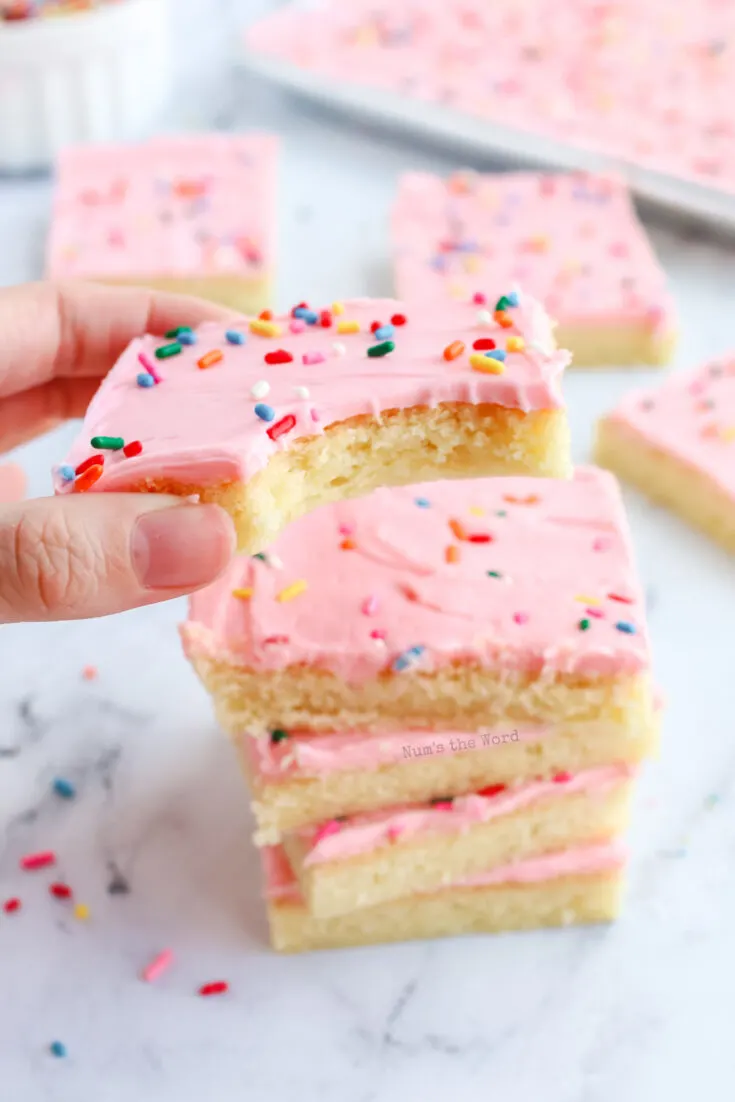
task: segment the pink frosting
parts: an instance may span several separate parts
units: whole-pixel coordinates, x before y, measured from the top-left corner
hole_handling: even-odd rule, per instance
[[[485,795],[478,793],[449,799],[438,805],[406,806],[354,815],[343,821],[331,820],[337,824],[337,830],[324,831],[323,826],[301,828],[297,833],[307,846],[303,865],[309,866],[349,859],[423,834],[464,832],[476,825],[524,810],[541,801],[582,793],[603,793],[635,775],[635,766],[621,764],[590,769],[574,774],[560,774],[554,779],[522,783],[499,792]]]
[[[389,669],[408,677],[412,670],[431,671],[458,660],[495,668],[611,675],[641,672],[649,667],[649,651],[642,594],[633,564],[628,529],[617,483],[609,472],[580,468],[571,481],[505,478],[440,483],[378,491],[366,498],[327,507],[292,524],[273,545],[270,562],[244,558],[236,561],[218,582],[193,597],[183,637],[189,655],[204,654],[261,672],[305,663],[326,669],[356,684]],[[307,584],[293,600],[278,601],[278,595],[298,580]],[[233,589],[252,589],[249,601],[232,596]],[[446,562],[446,547],[456,547],[460,561]],[[367,599],[375,599],[375,614],[364,613]],[[353,550],[341,548],[347,531]]]
[[[735,193],[735,132],[731,107],[735,93],[735,68],[731,62],[735,12],[727,0],[679,0],[673,13],[670,0],[608,0],[604,2],[539,0],[523,5],[514,0],[461,0],[349,0],[327,0],[300,10],[292,5],[255,26],[248,35],[249,46],[340,83],[354,83],[381,88],[393,95],[441,105],[511,130],[519,129]]]
[[[650,445],[670,454],[682,463],[707,475],[726,494],[735,499],[735,354],[709,363],[693,372],[671,375],[657,388],[638,389],[627,395],[618,407],[607,419],[642,438]]]
[[[397,295],[409,301],[441,301],[479,286],[518,282],[542,302],[561,323],[592,323],[635,322],[652,328],[673,327],[673,310],[663,271],[640,224],[624,184],[614,179],[582,175],[493,174],[462,173],[445,180],[426,173],[403,175],[394,211],[393,230]]]
[[[250,478],[290,442],[322,431],[331,424],[359,415],[378,416],[382,410],[452,402],[493,404],[526,411],[561,407],[560,377],[570,358],[567,352],[554,350],[548,317],[534,300],[524,296],[519,307],[507,311],[513,328],[502,328],[472,302],[448,304],[441,310],[407,311],[394,300],[357,299],[344,303],[344,313],[333,317],[329,329],[284,317],[275,320],[280,332],[274,336],[255,335],[244,320],[238,328],[247,337],[243,345],[228,343],[223,326],[209,323],[196,330],[196,343],[170,359],[156,360],[154,350],[169,342],[148,336],[132,342],[105,379],[87,411],[83,429],[66,461],[74,467],[96,453],[89,440],[98,434],[142,442],[142,454],[127,459],[122,451],[106,453],[103,475],[92,490],[123,490],[147,478],[168,478],[205,485]],[[474,370],[468,361],[475,339],[491,339],[504,350],[509,337],[524,338],[526,349],[507,353],[502,375]],[[408,314],[407,323],[393,327],[394,352],[380,357],[367,356],[375,341],[370,323]],[[161,384],[142,388],[136,381],[141,371],[141,355],[162,377]],[[467,345],[462,356],[447,362],[442,351],[458,339]],[[209,352],[221,353],[221,360],[203,370],[197,364]],[[281,351],[292,357],[291,362],[267,363],[264,356]],[[263,421],[254,410],[264,404],[272,408],[274,421]],[[285,421],[292,426],[272,439],[268,432]],[[360,332],[339,333],[339,325],[358,323]],[[72,483],[57,482],[57,489],[71,491]],[[255,384],[266,382],[268,395],[261,394]]]
[[[455,882],[443,890],[459,887],[487,887],[498,884],[513,884],[532,883],[567,876],[581,876],[601,874],[621,869],[625,863],[626,856],[624,848],[617,841],[581,846],[496,867],[484,873]],[[266,898],[275,902],[304,903],[298,884],[282,846],[271,846],[260,849]]]
[[[264,134],[237,135],[209,134],[154,139],[141,145],[66,148],[59,157],[53,217],[47,257],[47,273],[50,278],[98,278],[238,276],[259,276],[272,266],[274,250],[277,138]]]
[[[386,732],[379,735],[364,732],[326,733],[315,737],[309,733],[290,732],[288,739],[277,742],[248,735],[242,737],[241,742],[254,772],[269,783],[334,773],[364,770],[373,771],[384,765],[391,765],[438,756],[451,756],[479,750],[490,750],[517,742],[537,741],[552,733],[549,727],[536,726],[525,728],[488,728],[480,732],[420,731]]]

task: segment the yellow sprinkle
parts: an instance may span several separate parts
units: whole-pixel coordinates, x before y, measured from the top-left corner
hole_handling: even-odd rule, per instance
[[[81,921],[86,921],[90,916],[90,908],[85,903],[78,903],[74,906],[73,913],[75,918]]]
[[[484,510],[482,507],[474,506],[470,506],[468,511],[471,515],[478,516],[484,516]]]
[[[523,338],[519,336],[512,336],[507,339],[506,346],[506,350],[509,352],[522,352],[525,348],[525,342]]]
[[[596,598],[584,595],[577,595],[574,599],[579,602],[594,607],[602,605],[602,601]]]
[[[280,335],[282,331],[281,326],[276,323],[260,319],[255,319],[250,322],[249,327],[250,331],[255,334],[266,337],[275,337]]]
[[[237,588],[232,590],[232,596],[239,599],[246,600],[250,599],[253,594],[253,588]]]
[[[492,374],[500,374],[504,373],[505,367],[504,363],[481,354],[477,353],[470,356],[470,365],[475,371]]]
[[[467,296],[467,291],[465,285],[458,283],[451,283],[448,288],[449,293],[452,298],[458,300],[465,299]]]
[[[335,316],[339,316],[344,314],[345,308],[343,303],[337,301],[332,303],[332,312]]]
[[[467,274],[475,274],[480,270],[481,262],[479,257],[475,255],[470,254],[464,256],[462,261],[464,270]]]
[[[721,434],[722,439],[728,442],[735,440],[735,427],[729,427],[729,428],[721,430]]]
[[[337,333],[339,334],[356,333],[360,331],[360,325],[358,321],[352,320],[342,321],[337,324]]]
[[[308,585],[306,580],[302,579],[293,583],[282,590],[276,595],[276,599],[280,602],[284,602],[289,601],[301,594],[307,589]]]

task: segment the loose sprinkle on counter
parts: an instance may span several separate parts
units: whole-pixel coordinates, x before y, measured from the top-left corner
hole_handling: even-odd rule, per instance
[[[52,783],[52,789],[56,795],[63,799],[70,800],[76,797],[76,789],[72,782],[65,778],[61,777],[56,777]]]
[[[450,362],[460,357],[465,350],[465,344],[461,341],[457,340],[452,342],[444,348],[443,356],[446,361]]]
[[[225,330],[225,338],[227,342],[233,345],[241,345],[245,343],[246,339],[245,335],[241,331],[232,329]]]
[[[275,410],[270,405],[263,403],[259,403],[254,406],[254,411],[257,417],[266,422],[272,422],[275,418]]]
[[[7,914],[17,913],[21,909],[22,905],[21,900],[15,896],[6,900],[3,904],[3,911]]]
[[[367,355],[372,358],[383,357],[394,351],[395,347],[395,343],[389,339],[378,344],[368,347],[367,351]]]
[[[288,414],[266,431],[270,439],[274,441],[291,431],[296,426],[296,419],[294,415]]]
[[[49,1053],[56,1058],[65,1058],[67,1055],[67,1048],[61,1041],[55,1040],[49,1044]]]
[[[90,916],[90,909],[88,905],[83,903],[77,903],[73,909],[73,916],[79,921],[87,921]]]
[[[308,583],[305,579],[301,579],[294,582],[290,585],[286,587],[276,594],[276,598],[279,602],[283,603],[291,600],[305,592],[308,587]]]
[[[279,336],[281,332],[281,328],[277,323],[260,318],[252,320],[249,324],[249,328],[251,332],[259,336],[271,338]]]
[[[227,993],[229,990],[229,984],[225,981],[214,981],[202,985],[198,990],[198,994],[203,997],[207,997],[219,995]]]
[[[116,451],[121,450],[124,446],[125,441],[122,437],[104,436],[101,435],[92,437],[90,444],[92,448]]]
[[[197,362],[197,368],[204,370],[222,361],[223,359],[223,354],[221,350],[217,349],[213,349],[200,358]]]
[[[154,957],[145,968],[141,971],[141,978],[144,982],[151,983],[159,978],[171,967],[174,962],[174,956],[173,951],[169,949],[165,949]]]
[[[49,893],[56,898],[64,900],[72,899],[72,890],[68,885],[60,882],[54,882],[49,887]]]
[[[267,364],[272,365],[283,364],[293,362],[294,357],[291,353],[283,349],[278,349],[265,354],[264,359]]]
[[[19,864],[21,869],[28,871],[34,871],[55,865],[56,861],[56,854],[52,851],[41,851],[34,853],[25,855],[20,860]]]
[[[179,355],[182,351],[182,345],[177,341],[161,346],[155,350],[154,354],[157,359],[167,359]]]

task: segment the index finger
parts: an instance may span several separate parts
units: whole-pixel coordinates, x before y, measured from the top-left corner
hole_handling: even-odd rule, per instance
[[[141,288],[113,287],[81,282],[57,283],[43,282],[0,290],[0,399],[58,378],[88,376],[103,377],[131,340],[146,332],[160,335],[179,325],[195,326],[207,320],[225,321],[236,316],[230,310],[196,298]]]

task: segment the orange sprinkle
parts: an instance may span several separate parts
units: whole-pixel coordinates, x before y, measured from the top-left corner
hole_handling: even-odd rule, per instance
[[[94,465],[86,470],[75,481],[73,487],[73,492],[78,493],[87,491],[97,482],[102,475],[104,469],[102,465]]]
[[[457,340],[452,342],[444,348],[443,354],[445,361],[453,361],[463,354],[465,350],[465,344],[461,341]]]
[[[264,309],[259,315],[260,320],[269,321],[273,321],[273,312],[269,309]]]
[[[358,547],[355,541],[349,538],[344,538],[341,543],[340,546],[342,550],[354,550]]]
[[[95,680],[98,676],[98,669],[92,665],[88,665],[83,668],[81,677],[86,681],[91,681]]]
[[[445,550],[445,561],[448,563],[457,563],[460,559],[461,555],[460,548],[453,544],[449,544]]]
[[[509,328],[513,327],[513,321],[505,311],[495,311],[494,316],[494,320],[503,328]]]
[[[219,362],[223,359],[223,354],[221,350],[215,349],[202,356],[197,362],[198,368],[205,369]]]
[[[466,530],[459,520],[454,519],[450,519],[448,523],[451,530],[457,540],[464,541],[468,539]]]
[[[522,352],[525,348],[525,342],[523,338],[519,336],[512,336],[507,338],[506,347],[507,352]]]

